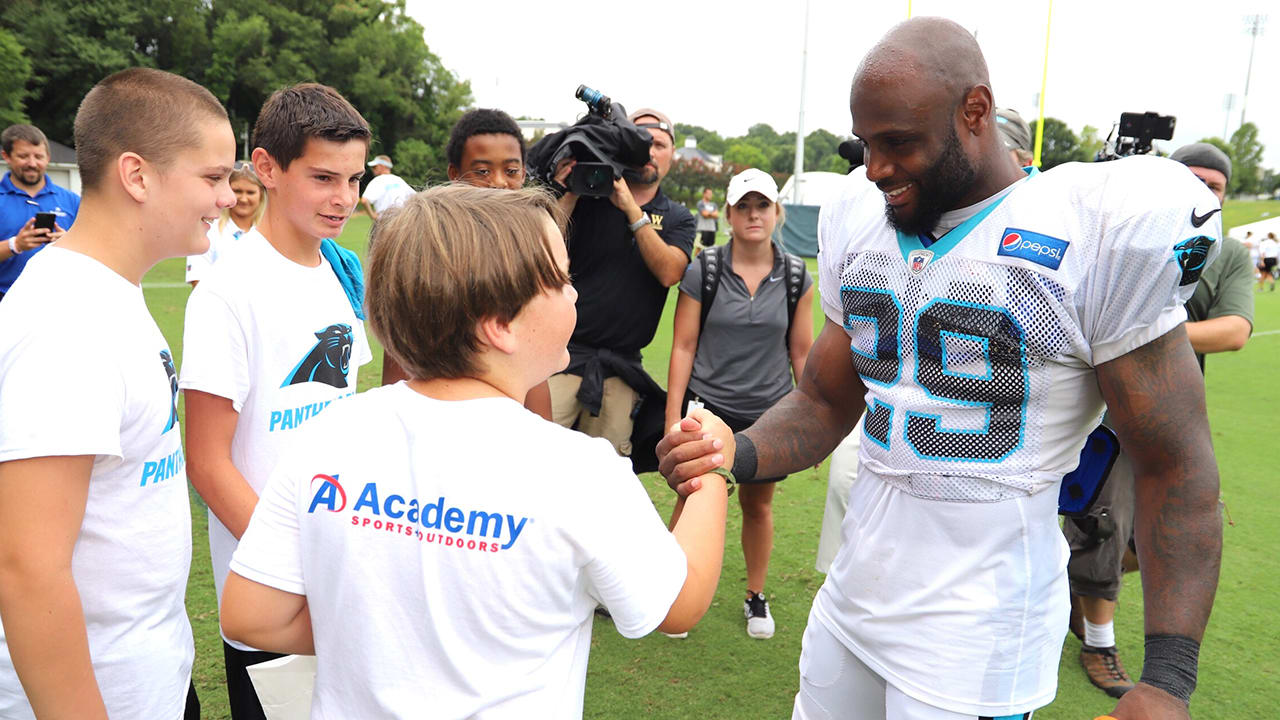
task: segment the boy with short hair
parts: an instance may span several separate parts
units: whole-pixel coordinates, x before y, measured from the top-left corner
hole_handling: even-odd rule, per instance
[[[357,368],[371,359],[357,300],[358,259],[346,265],[329,238],[338,236],[356,205],[371,131],[362,116],[334,89],[319,84],[302,84],[276,91],[263,106],[254,129],[252,161],[267,194],[267,208],[258,225],[239,240],[239,252],[219,263],[191,295],[186,311],[185,350],[180,386],[185,392],[188,425],[187,444],[192,484],[208,504],[210,544],[216,586],[220,599],[230,559],[280,451],[296,429],[323,411],[333,401],[356,393]],[[223,643],[232,718],[264,718],[245,667],[276,657],[240,643]]]
[[[686,630],[702,618],[715,592],[723,553],[726,486],[720,475],[704,475],[669,534],[627,461],[608,444],[535,417],[519,405],[529,389],[565,367],[576,313],[558,205],[537,189],[501,192],[451,184],[420,193],[375,227],[369,259],[368,307],[372,329],[413,379],[366,392],[341,404],[307,428],[273,475],[235,556],[225,589],[222,619],[227,635],[273,650],[316,654],[318,666],[312,711],[315,717],[418,718],[487,717],[580,718],[594,608],[603,603],[624,637]],[[719,423],[710,430],[723,444],[730,432]]]
[[[103,79],[85,96],[75,118],[74,133],[84,192],[76,224],[30,262],[0,306],[0,554],[0,718],[162,718],[199,717],[190,677],[195,648],[184,602],[191,552],[190,509],[177,411],[172,353],[146,307],[139,282],[158,260],[205,251],[209,224],[236,201],[227,181],[235,156],[235,139],[223,107],[211,93],[187,79],[156,70],[133,67]]]
[[[519,126],[507,113],[497,109],[478,108],[464,113],[453,127],[446,149],[448,164],[447,174],[450,180],[466,182],[473,185],[513,189],[520,187],[524,184],[526,148]]]

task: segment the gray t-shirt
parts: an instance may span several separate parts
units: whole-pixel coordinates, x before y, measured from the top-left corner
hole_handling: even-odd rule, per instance
[[[793,388],[786,338],[789,321],[786,298],[785,259],[779,247],[774,244],[774,269],[761,281],[754,298],[749,295],[744,280],[733,271],[731,245],[723,249],[724,264],[718,289],[700,336],[689,383],[690,390],[711,404],[729,413],[754,420]],[[702,295],[702,270],[700,261],[695,259],[687,268],[679,290],[701,303]],[[805,273],[802,292],[812,286],[812,279]]]
[[[696,232],[710,231],[717,231],[717,218],[711,217],[703,217],[702,212],[712,212],[716,211],[717,207],[715,203],[701,200],[697,204],[697,210],[696,217],[697,219]]]

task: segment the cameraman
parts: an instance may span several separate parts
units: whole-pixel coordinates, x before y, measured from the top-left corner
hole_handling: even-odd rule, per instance
[[[621,456],[632,455],[633,413],[642,397],[663,392],[643,370],[640,352],[653,338],[671,286],[680,282],[692,254],[695,222],[689,211],[663,194],[659,185],[671,166],[674,149],[674,126],[665,114],[648,108],[632,112],[627,118],[652,136],[649,162],[615,183],[608,203],[601,199],[580,200],[575,193],[565,193],[559,202],[571,218],[567,235],[571,275],[578,293],[577,324],[569,346],[571,361],[566,371],[549,379],[554,422],[610,441]],[[558,168],[554,179],[564,186],[574,163],[571,159]]]

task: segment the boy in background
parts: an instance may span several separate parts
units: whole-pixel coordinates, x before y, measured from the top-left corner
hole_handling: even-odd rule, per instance
[[[191,482],[209,507],[209,537],[216,587],[220,599],[230,559],[279,454],[295,430],[326,409],[332,401],[355,394],[358,367],[372,359],[359,308],[359,262],[341,254],[329,238],[337,237],[357,204],[370,135],[366,121],[337,91],[319,84],[302,84],[276,91],[263,106],[254,129],[252,163],[267,192],[267,209],[256,228],[240,238],[238,252],[217,265],[192,294],[187,305],[181,388],[185,391]],[[261,720],[264,716],[245,667],[277,657],[242,643],[224,642],[228,694],[233,720]]]

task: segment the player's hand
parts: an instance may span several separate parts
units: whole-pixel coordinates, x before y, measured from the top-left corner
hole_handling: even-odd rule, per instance
[[[1140,682],[1122,696],[1110,716],[1116,720],[1190,720],[1189,708],[1182,701],[1168,693],[1153,686]]]
[[[625,180],[619,178],[615,178],[613,185],[614,190],[610,197],[611,203],[625,214],[629,223],[635,221],[631,219],[632,215],[638,216],[643,212],[636,202]]]
[[[50,231],[47,229],[34,227],[35,219],[34,216],[25,224],[15,237],[15,245],[19,252],[25,252],[50,242]]]
[[[720,420],[706,410],[698,410],[671,427],[657,447],[660,471],[667,480],[670,487],[683,497],[701,488],[700,476],[718,467],[732,467],[733,447],[732,435]],[[727,439],[729,448],[727,458],[725,452]]]

